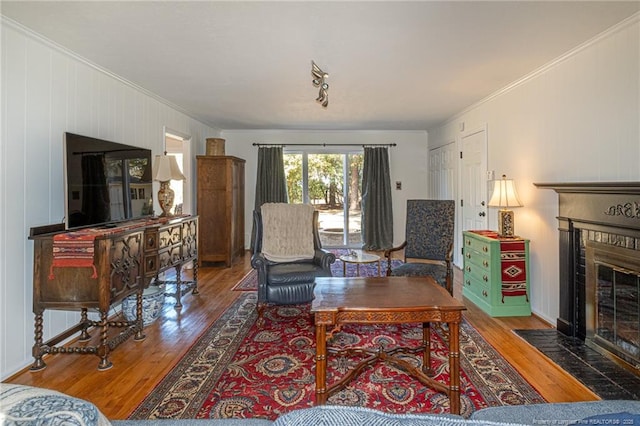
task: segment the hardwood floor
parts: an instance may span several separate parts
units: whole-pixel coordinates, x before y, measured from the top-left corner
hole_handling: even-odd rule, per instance
[[[44,358],[48,368],[37,372],[30,372],[28,368],[5,381],[48,388],[91,401],[110,419],[125,419],[172,368],[194,342],[240,293],[231,289],[251,268],[248,253],[244,260],[230,268],[217,267],[199,268],[199,295],[188,295],[183,298],[183,309],[178,313],[171,306],[159,320],[145,328],[146,339],[140,343],[130,339],[119,346],[109,355],[114,367],[103,372],[97,371],[98,357],[87,355],[56,355]],[[537,329],[551,327],[536,317],[513,318],[491,318],[471,303],[465,300],[466,310],[464,316],[522,375],[548,402],[565,402],[595,400],[599,398],[572,377],[557,367],[514,334],[511,329]],[[461,299],[460,271],[456,270],[454,295]]]

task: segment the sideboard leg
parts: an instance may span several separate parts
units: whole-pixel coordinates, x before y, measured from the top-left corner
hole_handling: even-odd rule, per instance
[[[107,343],[108,331],[108,323],[107,312],[101,311],[100,314],[100,324],[101,330],[100,345],[98,348],[98,355],[101,359],[98,366],[98,370],[103,371],[112,368],[113,364],[108,358],[109,354],[109,347]]]
[[[146,336],[143,332],[144,323],[143,312],[143,293],[144,289],[140,288],[136,295],[136,326],[137,330],[133,340],[140,341],[145,340]]]
[[[194,295],[199,294],[198,285],[198,262],[196,258],[193,262],[193,287],[192,294]]]
[[[35,316],[35,341],[34,345],[32,349],[32,354],[35,360],[31,367],[30,366],[30,371],[39,371],[47,367],[42,358],[44,354],[42,349],[43,341],[43,312],[37,312]]]
[[[82,329],[81,334],[79,337],[79,341],[84,342],[89,341],[91,337],[87,330],[88,329],[90,325],[88,321],[87,310],[87,308],[82,308],[81,313],[81,321]]]
[[[182,285],[181,270],[181,266],[180,264],[175,266],[176,274],[176,291],[175,296],[176,300],[175,309],[181,309],[182,307],[181,299],[182,295]]]

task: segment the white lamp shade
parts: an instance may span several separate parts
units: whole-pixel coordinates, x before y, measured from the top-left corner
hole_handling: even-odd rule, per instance
[[[175,155],[156,155],[152,170],[153,179],[157,181],[164,182],[172,180],[185,180],[185,177],[182,173],[177,163]]]
[[[504,174],[501,179],[495,181],[492,196],[487,206],[504,208],[509,207],[522,207],[523,205],[520,200],[517,193],[513,179],[507,179]]]

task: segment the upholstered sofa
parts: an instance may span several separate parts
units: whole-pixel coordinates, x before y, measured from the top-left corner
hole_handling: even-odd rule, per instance
[[[469,420],[453,415],[442,415],[388,414],[369,409],[357,407],[322,406],[292,411],[273,421],[263,419],[183,420],[108,420],[92,403],[50,390],[19,385],[0,384],[0,425],[25,425],[106,426],[110,424],[117,426],[255,426],[263,425],[284,426],[304,426],[311,425],[334,426],[466,426],[480,425],[495,426],[522,425],[562,426],[573,424],[591,426],[640,426],[640,401],[604,401],[491,407],[476,411]]]

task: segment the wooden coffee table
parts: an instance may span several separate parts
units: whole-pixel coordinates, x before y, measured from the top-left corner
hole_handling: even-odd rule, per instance
[[[400,368],[427,386],[446,394],[450,401],[450,413],[460,414],[459,337],[459,326],[462,320],[462,311],[466,309],[462,303],[451,296],[444,288],[428,277],[371,277],[355,278],[333,277],[316,279],[315,296],[311,307],[316,329],[316,404],[324,404],[330,395],[342,389],[366,366],[381,361],[387,362]],[[349,323],[362,324],[384,324],[423,323],[423,343],[418,349],[395,348],[388,350],[364,348],[351,348],[344,350],[327,349],[327,340],[345,324]],[[437,381],[430,377],[433,373],[430,367],[430,322],[448,323],[449,332],[449,356],[450,378],[448,385]],[[326,380],[327,352],[332,354],[367,353],[367,357],[343,378],[327,388]],[[417,368],[394,354],[421,351],[423,358],[423,369]],[[327,326],[333,326],[331,332],[327,334]]]

